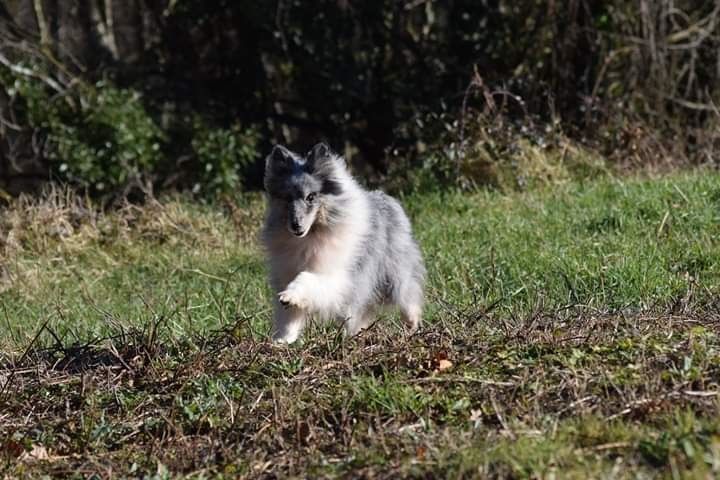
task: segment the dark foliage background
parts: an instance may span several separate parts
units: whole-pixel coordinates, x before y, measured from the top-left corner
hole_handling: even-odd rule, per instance
[[[370,178],[406,185],[479,184],[497,184],[498,165],[512,164],[520,149],[530,146],[568,151],[568,145],[608,158],[616,165],[643,166],[717,162],[720,89],[720,3],[704,0],[516,0],[367,0],[273,1],[215,0],[2,0],[0,6],[0,189],[10,194],[33,189],[48,179],[69,181],[93,192],[119,194],[179,187],[210,195],[260,186],[262,156],[273,142],[282,142],[303,150],[319,139],[328,140]]]

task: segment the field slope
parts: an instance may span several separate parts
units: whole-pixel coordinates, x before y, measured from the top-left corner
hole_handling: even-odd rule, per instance
[[[429,265],[428,305],[424,329],[412,337],[404,336],[392,312],[357,338],[345,340],[334,327],[314,325],[301,345],[277,348],[267,342],[270,294],[256,237],[264,208],[258,195],[201,206],[179,197],[102,212],[81,197],[57,189],[38,201],[17,200],[0,214],[0,465],[4,477],[224,477],[415,477],[708,478],[720,475],[720,261],[720,175],[705,171],[645,179],[604,178],[525,193],[436,193],[403,197]]]

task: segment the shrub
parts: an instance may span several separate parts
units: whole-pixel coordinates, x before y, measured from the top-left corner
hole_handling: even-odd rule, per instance
[[[41,143],[41,155],[46,161],[50,175],[55,179],[99,193],[118,193],[152,180],[166,187],[189,187],[196,193],[211,195],[230,192],[240,187],[242,171],[250,166],[257,157],[256,151],[259,135],[255,128],[243,128],[237,124],[227,128],[211,127],[203,117],[196,113],[189,122],[184,114],[175,119],[175,129],[163,128],[143,104],[143,95],[132,89],[122,89],[105,80],[92,84],[78,83],[58,95],[37,77],[14,74],[6,69],[0,69],[0,85],[4,85],[24,123],[34,130],[33,134]],[[39,63],[22,67],[39,71],[43,65]],[[182,158],[192,159],[190,163],[183,163]],[[190,138],[184,144],[181,137]]]
[[[243,130],[238,124],[226,129],[221,128],[211,129],[198,118],[195,123],[192,147],[200,167],[200,174],[192,186],[194,192],[203,192],[216,194],[231,192],[239,187],[241,181],[240,170],[249,167],[257,157],[257,145],[259,138],[258,132],[253,128]]]
[[[12,85],[7,91],[13,99],[24,104],[27,123],[36,130],[43,143],[43,156],[48,159],[51,175],[58,179],[98,191],[114,190],[127,185],[156,170],[163,158],[162,147],[165,142],[164,134],[143,107],[140,94],[133,90],[117,88],[102,80],[94,85],[79,84],[59,95],[55,94],[36,78],[24,76],[12,76],[7,70],[2,77],[3,83]],[[38,65],[27,67],[37,69]]]

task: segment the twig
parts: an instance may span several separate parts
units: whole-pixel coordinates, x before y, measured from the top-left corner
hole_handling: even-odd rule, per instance
[[[44,331],[50,320],[49,317],[43,324],[37,332],[30,343],[27,347],[17,363],[22,364],[39,338],[42,332]],[[0,390],[0,398],[5,394],[7,388],[14,379],[15,377],[15,370],[13,369],[8,378],[8,379]]]
[[[514,433],[509,427],[502,415],[495,398],[494,391],[490,390],[490,399],[497,418],[499,422],[503,427],[505,431],[507,431],[511,438],[514,440],[516,439],[516,435]]]
[[[657,230],[656,235],[658,238],[661,235],[666,225],[668,219],[670,215],[670,211],[668,209],[665,214]]]
[[[64,88],[57,82],[48,76],[41,75],[33,70],[15,64],[8,59],[4,54],[0,52],[0,64],[2,64],[15,73],[28,77],[36,78],[42,81],[52,88],[57,92],[64,93],[66,89]]]

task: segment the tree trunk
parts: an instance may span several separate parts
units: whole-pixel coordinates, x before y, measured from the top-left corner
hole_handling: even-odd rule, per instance
[[[58,23],[57,38],[59,58],[67,65],[76,67],[76,69],[81,70],[94,66],[97,58],[97,41],[93,31],[91,16],[91,5],[89,0],[58,0]]]
[[[114,23],[113,27],[118,56],[118,60],[124,63],[136,63],[140,58],[143,51],[143,40],[142,36],[143,22],[139,4],[137,0],[125,0],[122,2],[112,2],[112,14]]]

